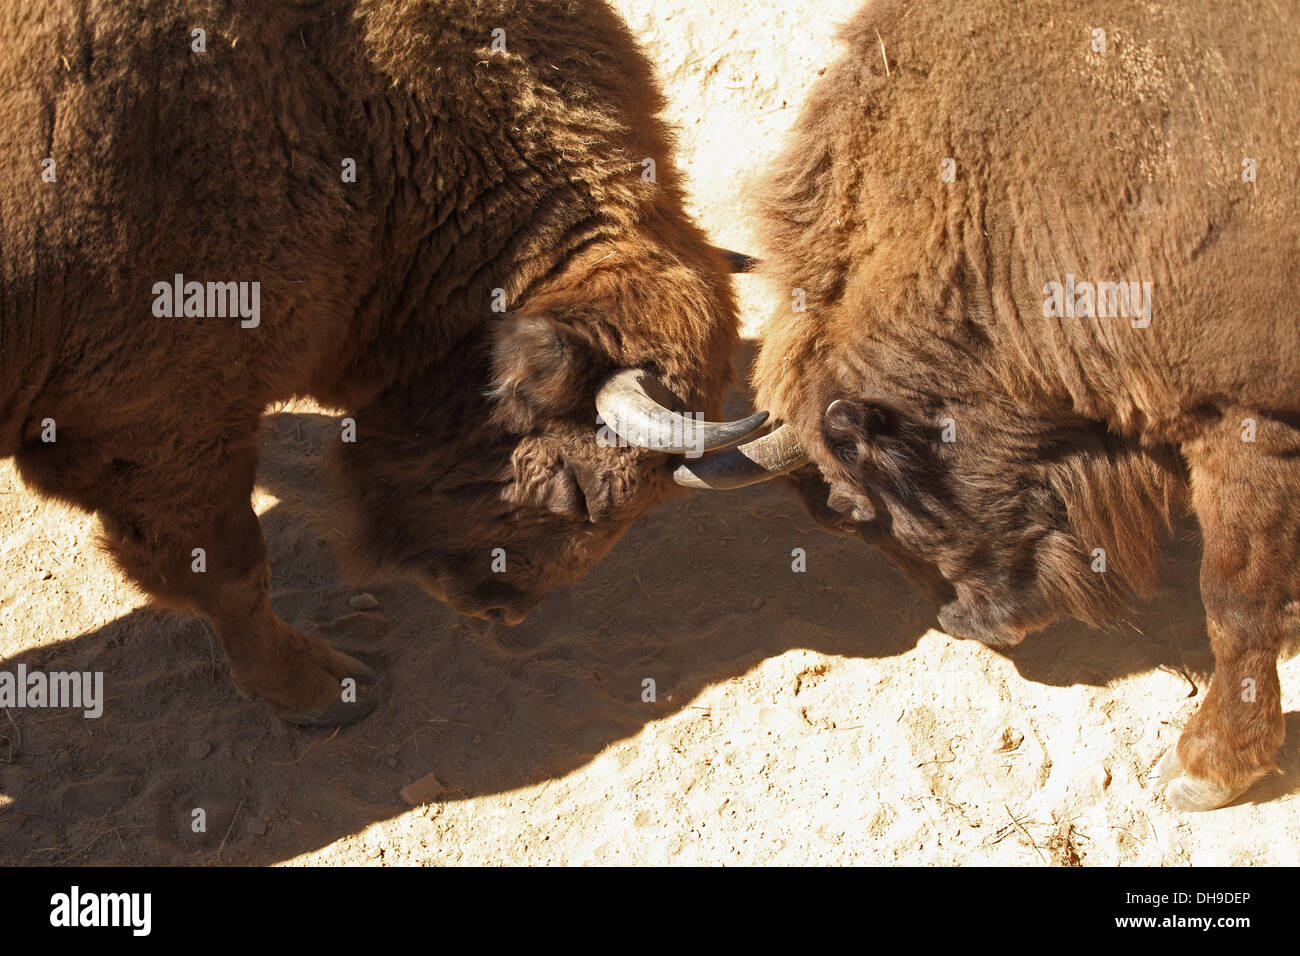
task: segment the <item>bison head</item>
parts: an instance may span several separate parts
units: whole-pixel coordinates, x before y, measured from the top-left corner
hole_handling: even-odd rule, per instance
[[[684,482],[729,488],[788,471],[811,512],[823,526],[876,543],[896,567],[935,604],[939,624],[949,633],[995,645],[1012,645],[1064,614],[1099,625],[1130,608],[1132,595],[1150,591],[1161,530],[1175,508],[1182,484],[1177,457],[1138,447],[1096,425],[1076,419],[1049,420],[1027,415],[1008,401],[950,402],[900,388],[891,398],[872,392],[811,395],[772,436],[679,470]]]
[[[730,354],[736,339],[736,323],[722,257],[705,250],[694,262],[662,261],[663,247],[626,250],[618,257],[594,249],[567,270],[575,274],[523,299],[515,310],[491,319],[433,367],[395,383],[355,412],[356,441],[337,445],[331,457],[343,480],[347,508],[340,517],[345,563],[355,578],[390,571],[414,576],[428,591],[467,615],[515,624],[552,588],[581,579],[641,514],[672,491],[671,465],[680,458],[733,444],[763,424],[765,412],[736,423],[709,422],[731,377]]]

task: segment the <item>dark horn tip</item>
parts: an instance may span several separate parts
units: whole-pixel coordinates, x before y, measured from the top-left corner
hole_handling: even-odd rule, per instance
[[[705,424],[703,448],[697,447],[695,451],[711,452],[727,448],[746,440],[763,427],[770,416],[768,411],[759,411],[739,420]]]
[[[725,249],[719,251],[728,262],[731,273],[751,273],[760,263],[760,259],[741,253]]]
[[[765,410],[757,411],[742,419],[726,423],[734,427],[735,431],[743,433],[743,437],[749,437],[765,425],[771,414]]]

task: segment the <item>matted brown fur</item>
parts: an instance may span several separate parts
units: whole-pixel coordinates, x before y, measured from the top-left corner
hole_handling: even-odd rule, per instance
[[[671,489],[666,455],[598,446],[594,394],[601,377],[621,366],[651,367],[687,409],[717,415],[737,330],[724,264],[686,215],[652,68],[617,15],[599,0],[327,0],[291,3],[201,0],[25,3],[0,1],[0,455],[15,455],[24,479],[43,492],[98,512],[118,563],[155,599],[204,613],[217,625],[237,684],[289,715],[317,715],[340,698],[339,679],[365,669],[278,621],[268,607],[266,551],[251,501],[260,415],[272,403],[307,394],[353,418],[356,438],[333,448],[347,563],[358,572],[406,571],[463,612],[516,621],[550,589],[584,575],[639,515]],[[157,318],[152,287],[178,273],[193,281],[260,281],[261,324],[244,329],[237,318]],[[45,158],[56,160],[56,181],[41,179]],[[356,161],[356,183],[343,181],[344,160]],[[206,51],[192,49],[194,28],[206,31]]]
[[[812,462],[793,479],[822,522],[879,544],[935,601],[945,629],[996,644],[1013,643],[1062,614],[1101,624],[1151,587],[1162,528],[1189,502],[1206,538],[1201,582],[1218,669],[1206,700],[1178,749],[1190,778],[1236,793],[1271,766],[1283,732],[1274,657],[1300,605],[1300,400],[1300,172],[1293,157],[1300,142],[1300,17],[1265,2],[1227,5],[1208,0],[1163,6],[1122,0],[939,3],[884,0],[866,5],[841,34],[848,51],[817,85],[761,198],[768,270],[784,298],[767,327],[753,377],[760,405],[793,424]],[[1152,319],[1048,317],[1045,293],[1068,276],[1087,282],[1151,282]]]

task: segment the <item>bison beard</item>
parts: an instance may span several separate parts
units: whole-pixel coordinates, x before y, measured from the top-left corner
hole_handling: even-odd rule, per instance
[[[1208,810],[1231,800],[1271,769],[1284,733],[1275,658],[1300,603],[1300,357],[1300,299],[1290,278],[1300,272],[1300,173],[1292,160],[1300,122],[1275,110],[1300,98],[1300,20],[1261,1],[1225,8],[1211,0],[1141,10],[1119,0],[1023,5],[969,1],[940,5],[884,0],[867,5],[842,32],[849,53],[817,85],[761,198],[769,272],[783,303],[768,325],[753,376],[759,402],[780,420],[809,462],[790,476],[815,516],[827,526],[872,540],[934,601],[944,628],[996,645],[1013,644],[1062,614],[1104,624],[1150,588],[1162,529],[1188,503],[1205,536],[1200,586],[1217,667],[1205,700],[1154,776],[1176,808]],[[1044,291],[1072,276],[1112,279],[1151,291],[1140,320],[1058,314],[1043,307]],[[1113,42],[1104,55],[1047,28],[1052,23],[1104,23]],[[1276,170],[1268,182],[1240,176],[1245,149],[1252,168]],[[790,311],[790,290],[799,290],[806,312]]]
[[[225,3],[218,17],[202,1],[53,3],[29,18],[22,3],[0,3],[0,383],[0,454],[15,455],[25,480],[38,490],[100,513],[106,542],[124,571],[157,601],[204,614],[215,624],[237,686],[291,720],[338,725],[363,716],[374,694],[346,700],[341,681],[373,682],[369,667],[282,623],[269,608],[267,549],[250,502],[262,410],[301,394],[347,412],[356,433],[331,449],[346,569],[408,573],[464,613],[515,623],[551,588],[581,578],[636,518],[673,488],[668,454],[596,444],[596,397],[604,379],[627,367],[649,370],[677,411],[718,412],[737,335],[727,261],[686,217],[659,93],[648,63],[618,16],[600,2],[481,0],[324,0],[316,4]],[[258,322],[152,314],[155,285],[179,275],[258,284]],[[206,27],[206,51],[191,51],[190,30]],[[58,159],[55,181],[39,178],[44,156]],[[642,158],[655,158],[656,181],[642,179]]]

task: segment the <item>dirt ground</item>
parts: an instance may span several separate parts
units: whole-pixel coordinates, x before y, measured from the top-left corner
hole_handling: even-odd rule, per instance
[[[103,670],[109,702],[97,721],[62,710],[11,710],[0,716],[0,861],[25,863],[306,864],[721,863],[1116,865],[1296,864],[1300,843],[1300,661],[1281,666],[1288,735],[1281,768],[1230,808],[1201,816],[1178,816],[1143,786],[1145,775],[1200,702],[1211,663],[1197,591],[1195,527],[1185,529],[1170,557],[1166,590],[1139,625],[1101,633],[1073,624],[1055,626],[1006,655],[934,631],[931,611],[874,550],[821,532],[781,487],[678,498],[639,524],[585,581],[552,596],[515,630],[469,622],[406,583],[374,583],[375,609],[355,611],[334,573],[318,462],[336,422],[311,405],[293,405],[270,417],[258,503],[272,554],[274,606],[288,622],[336,641],[384,670],[385,702],[368,721],[338,733],[287,728],[232,690],[216,643],[199,620],[150,609],[94,547],[95,520],[25,492],[9,463],[0,464],[0,669]],[[701,222],[723,246],[753,248],[743,196],[772,154],[819,71],[836,56],[833,29],[858,0],[675,0],[652,4],[618,3],[661,69]],[[736,279],[752,332],[780,294],[751,277]],[[400,791],[425,776],[431,803],[411,808]],[[806,549],[807,572],[792,572],[792,549]],[[192,832],[193,809],[206,811],[206,833]],[[655,681],[656,702],[642,701],[644,679]]]

